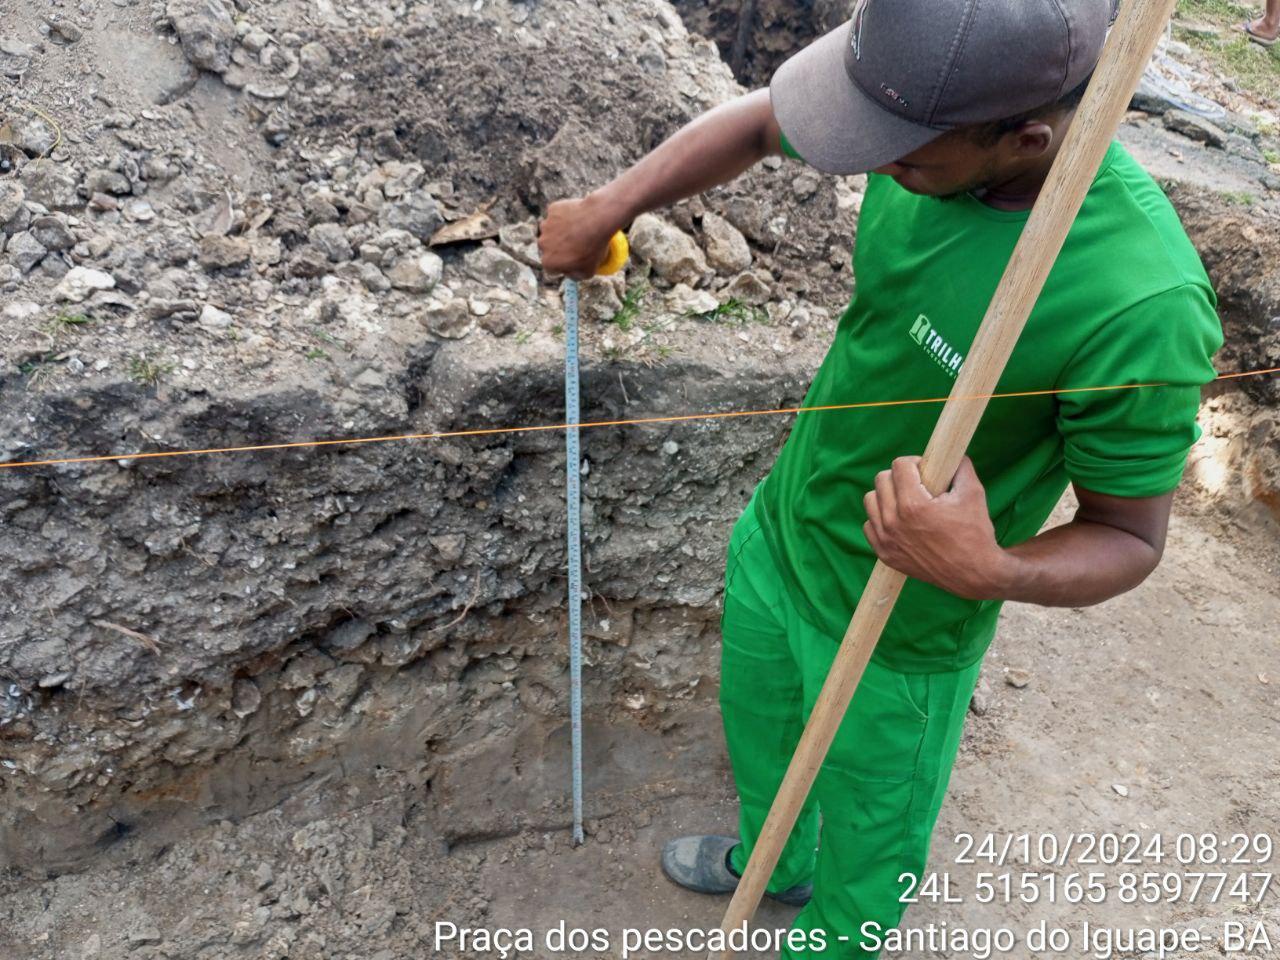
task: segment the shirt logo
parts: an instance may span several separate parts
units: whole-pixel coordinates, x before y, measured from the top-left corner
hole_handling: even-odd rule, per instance
[[[952,348],[933,326],[925,314],[919,314],[909,331],[910,337],[953,379],[957,376],[965,357]]]
[[[851,42],[852,49],[856,60],[861,60],[862,34],[865,12],[871,0],[860,0],[854,15]]]

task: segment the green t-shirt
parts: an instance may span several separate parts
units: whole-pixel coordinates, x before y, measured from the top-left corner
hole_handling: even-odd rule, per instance
[[[1156,382],[1171,386],[992,399],[968,451],[985,486],[998,541],[1007,547],[1035,536],[1070,481],[1094,492],[1127,497],[1157,496],[1178,486],[1197,428],[1200,387],[1216,375],[1210,359],[1223,342],[1210,283],[1166,196],[1123,148],[1113,142],[1005,371],[997,393]],[[853,260],[856,290],[804,401],[805,407],[947,396],[1029,214],[995,210],[968,196],[945,200],[911,194],[887,176],[870,175],[860,216]],[[863,496],[896,456],[922,454],[940,411],[940,403],[801,413],[758,497],[762,529],[792,598],[805,618],[836,640],[842,637],[876,558],[863,533]],[[982,656],[994,635],[1000,602],[965,600],[923,582],[908,580],[874,655],[880,663],[905,673],[962,669]]]

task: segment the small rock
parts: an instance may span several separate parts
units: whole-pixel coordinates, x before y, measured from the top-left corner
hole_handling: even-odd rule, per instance
[[[129,180],[121,173],[104,168],[98,168],[90,171],[86,176],[82,188],[85,195],[90,196],[98,193],[118,196],[122,196],[131,193],[132,188]]]
[[[1204,143],[1210,147],[1223,148],[1227,142],[1227,134],[1220,127],[1208,120],[1190,112],[1178,109],[1171,109],[1164,113],[1163,122],[1166,127],[1193,140]]]
[[[323,252],[312,246],[306,245],[299,249],[287,268],[290,276],[306,278],[314,278],[323,276],[329,271],[330,263],[327,256]]]
[[[39,315],[41,307],[33,301],[19,300],[7,304],[0,313],[0,317],[21,323],[29,320]]]
[[[465,534],[453,533],[428,536],[428,540],[440,555],[441,560],[447,563],[454,564],[462,559],[466,543]]]
[[[682,283],[675,285],[665,298],[672,311],[688,315],[701,315],[714,310],[719,306],[719,302],[715,296],[706,290],[695,290],[686,284]]]
[[[50,250],[59,251],[70,249],[75,246],[76,240],[65,223],[56,216],[47,215],[33,219],[30,228],[31,235],[42,245]]]
[[[708,263],[718,271],[728,274],[739,273],[751,267],[752,255],[749,246],[743,234],[724,218],[712,212],[703,215],[702,226]]]
[[[792,189],[795,196],[800,200],[805,200],[813,196],[817,191],[820,185],[818,176],[806,170],[794,178],[792,182]]]
[[[429,251],[421,254],[403,257],[396,261],[387,272],[387,277],[393,287],[413,293],[427,293],[440,281],[443,270],[443,262],[439,256]]]
[[[0,76],[20,79],[29,67],[34,50],[32,46],[13,39],[5,38],[0,38]]]
[[[305,44],[299,49],[298,54],[301,66],[312,73],[327,71],[331,65],[332,59],[330,52],[324,45],[318,42],[310,42]]]
[[[30,232],[23,232],[15,235],[9,240],[6,250],[7,258],[24,274],[29,273],[45,256],[48,251]]]
[[[1121,797],[1129,797],[1129,789],[1123,784],[1116,783],[1112,784],[1112,788],[1115,793]]]
[[[445,222],[435,201],[428,193],[418,191],[403,199],[383,206],[381,214],[381,221],[385,227],[403,230],[420,240],[425,241]]]
[[[589,322],[609,323],[623,307],[621,297],[625,292],[625,284],[619,275],[590,278],[581,282],[579,292],[580,315]]]
[[[241,238],[212,235],[203,237],[200,241],[198,251],[198,262],[207,270],[225,269],[247,263],[251,254],[250,243]]]
[[[0,180],[0,229],[4,228],[10,221],[15,220],[19,213],[24,210],[25,191],[20,183],[9,180]],[[3,232],[9,233],[17,231],[4,230]]]
[[[253,874],[256,890],[261,891],[271,886],[274,881],[274,872],[270,864],[263,862],[258,865]]]
[[[480,319],[479,323],[482,328],[494,336],[499,337],[505,337],[515,332],[516,326],[515,321],[508,310],[498,310],[490,313]]]
[[[225,72],[231,63],[232,46],[236,38],[235,23],[221,0],[168,0],[166,12],[181,43],[184,53],[191,64],[199,69],[219,73]]]
[[[63,301],[75,303],[84,301],[95,291],[115,288],[116,280],[108,273],[77,265],[69,270],[53,291],[55,298]]]
[[[141,947],[158,944],[163,941],[163,937],[157,928],[150,924],[146,924],[127,935],[127,942],[131,950],[135,950]]]
[[[16,116],[9,123],[14,145],[32,157],[42,157],[51,152],[57,140],[56,132],[50,124],[38,116]]]
[[[74,171],[65,165],[48,159],[38,159],[25,165],[18,176],[29,202],[38,203],[52,210],[70,210],[78,208],[81,204],[77,191],[77,181]]]
[[[497,247],[487,246],[471,251],[464,259],[466,271],[473,279],[491,286],[500,287],[517,294],[528,301],[536,298],[538,289],[537,279],[532,269]]]
[[[308,238],[312,245],[323,252],[332,263],[345,262],[351,260],[353,256],[353,250],[342,227],[336,223],[329,222],[318,224],[310,229]]]
[[[241,43],[246,49],[255,54],[259,53],[271,43],[271,36],[259,27],[252,27],[241,40]]]
[[[629,237],[632,252],[640,259],[650,264],[656,274],[673,283],[685,282],[693,286],[710,271],[704,254],[692,238],[673,224],[652,214],[643,214],[634,221]]]
[[[224,331],[232,325],[233,319],[230,314],[210,304],[206,304],[201,311],[199,318],[200,325],[208,330],[216,332]]]
[[[757,306],[766,303],[772,296],[772,278],[767,274],[756,272],[743,272],[733,279],[726,289],[725,293],[728,298],[738,300],[744,303]]]
[[[45,17],[45,21],[50,31],[50,39],[63,44],[71,44],[80,40],[83,36],[83,29],[73,22],[60,18]]]
[[[1011,668],[1006,670],[1004,678],[1007,685],[1019,689],[1027,687],[1031,681],[1032,677],[1029,671],[1017,668]]]
[[[492,309],[492,304],[487,301],[471,297],[468,301],[469,308],[472,314],[477,317],[483,317],[489,314]]]
[[[369,262],[361,262],[359,266],[359,276],[365,288],[374,293],[382,293],[392,289],[392,283],[376,264]]]
[[[124,204],[123,211],[125,218],[130,221],[139,222],[149,222],[155,219],[156,214],[150,202],[141,198],[132,198]]]
[[[236,716],[242,719],[251,715],[259,709],[262,699],[261,692],[257,684],[252,679],[242,678],[236,680],[233,685],[231,703],[231,707]]]
[[[529,266],[536,268],[541,265],[540,252],[537,245],[537,228],[534,222],[523,222],[499,227],[499,245],[514,257]]]
[[[471,327],[471,319],[468,307],[463,299],[453,299],[428,308],[422,320],[429,331],[439,336],[450,339],[461,339]]]
[[[676,441],[668,440],[662,444],[662,453],[667,456],[674,456],[678,454],[680,449],[679,445]]]

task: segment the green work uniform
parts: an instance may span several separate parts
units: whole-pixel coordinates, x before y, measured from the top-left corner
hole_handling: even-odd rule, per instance
[[[1211,358],[1223,341],[1210,283],[1171,206],[1152,180],[1118,143],[1111,146],[998,386],[998,393],[1059,392],[993,399],[968,450],[985,490],[998,541],[1007,547],[1035,536],[1070,481],[1089,491],[1125,497],[1159,496],[1177,486],[1193,441],[1201,386],[1215,376]],[[863,496],[896,456],[922,453],[941,409],[937,402],[800,413],[788,440],[733,533],[726,581],[721,699],[728,744],[742,809],[734,866],[741,870],[876,557],[865,538]],[[899,874],[922,870],[981,659],[993,636],[1001,603],[964,599],[911,579],[902,594],[771,883],[775,892],[812,878],[816,893],[796,924],[827,932],[831,956],[871,956],[852,946],[864,921],[893,927],[901,917]],[[856,291],[804,402],[807,408],[947,396],[1028,215],[992,209],[968,194],[949,199],[916,196],[887,176],[870,175],[860,216],[853,263]]]

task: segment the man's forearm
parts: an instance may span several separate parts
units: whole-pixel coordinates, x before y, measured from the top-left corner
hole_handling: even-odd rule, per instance
[[[1155,569],[1160,559],[1160,551],[1136,535],[1109,525],[1078,519],[1004,551],[1005,563],[992,592],[1000,599],[1031,603],[1047,606],[1078,607],[1100,603],[1136,587]]]
[[[761,89],[724,104],[695,119],[614,180],[592,193],[586,201],[599,205],[620,225],[645,212],[666,206],[732,180],[765,157],[779,151],[779,138],[769,101],[768,89]]]

